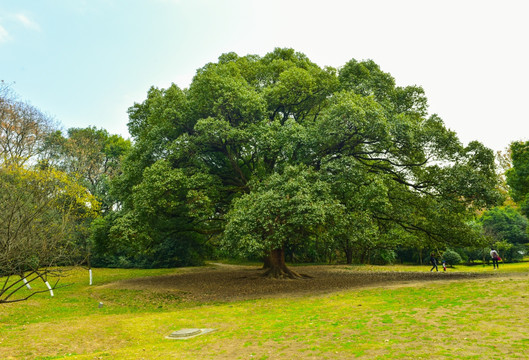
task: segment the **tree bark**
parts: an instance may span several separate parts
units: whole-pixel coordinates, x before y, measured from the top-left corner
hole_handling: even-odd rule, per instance
[[[352,248],[348,246],[344,246],[344,248],[343,249],[346,256],[346,263],[347,265],[351,265],[352,264],[353,256],[353,250]]]
[[[265,255],[263,261],[263,265],[262,269],[265,270],[267,270],[271,268],[271,265],[270,254],[266,256]]]
[[[298,279],[306,277],[311,277],[306,275],[300,274],[288,268],[285,261],[285,257],[284,248],[272,250],[268,256],[265,260],[263,268],[266,270],[263,276],[279,279]]]

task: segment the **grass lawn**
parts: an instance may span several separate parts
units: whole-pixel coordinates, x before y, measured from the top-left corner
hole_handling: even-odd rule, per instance
[[[382,286],[345,291],[328,295],[283,297],[225,303],[194,303],[180,300],[177,292],[155,292],[136,290],[112,289],[104,285],[117,280],[175,273],[186,269],[140,270],[110,269],[94,269],[94,286],[88,286],[87,272],[77,268],[65,281],[73,284],[68,287],[57,289],[53,298],[45,293],[37,295],[28,301],[15,304],[0,305],[0,359],[391,359],[528,359],[529,331],[526,320],[529,309],[529,263],[502,265],[497,278]],[[215,328],[215,332],[185,340],[164,339],[167,334],[182,328]],[[427,267],[399,266],[351,266],[349,271],[428,271]],[[448,271],[492,271],[490,266],[458,267]]]

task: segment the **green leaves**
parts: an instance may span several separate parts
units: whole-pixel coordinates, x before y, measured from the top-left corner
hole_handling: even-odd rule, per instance
[[[161,246],[169,246],[173,248],[185,248],[203,240],[200,236],[189,235],[190,232],[205,234],[215,230],[215,206],[218,201],[218,185],[213,177],[205,173],[171,167],[169,162],[162,160],[145,169],[141,183],[133,187],[131,199],[126,210],[115,219],[110,229],[109,234],[115,248],[131,256],[135,256],[138,252],[148,254],[153,250]],[[155,262],[162,262],[174,266],[175,262],[155,258]]]
[[[359,61],[353,59],[348,62],[340,69],[339,76],[340,84],[342,89],[350,91],[363,96],[367,96],[374,95],[378,101],[383,100],[393,91],[395,85],[395,81],[389,73],[382,72],[379,66],[373,60]]]
[[[188,100],[186,94],[180,89],[176,85],[172,84],[169,88],[165,89],[152,88],[148,90],[147,98],[142,104],[137,103],[128,109],[129,117],[129,133],[138,141],[146,140],[152,131],[160,131],[161,138],[170,139],[174,139],[184,132],[190,130],[194,124],[185,116],[189,110]]]
[[[231,209],[227,216],[227,225],[222,241],[222,245],[233,254],[263,255],[271,251],[284,248],[286,244],[305,243],[312,237],[321,237],[332,229],[329,225],[333,219],[337,219],[344,215],[344,207],[332,198],[329,185],[318,178],[318,174],[310,169],[302,167],[287,167],[282,174],[274,174],[262,182],[252,184],[251,192],[234,201]]]
[[[507,171],[506,175],[507,179],[507,183],[510,187],[511,191],[511,195],[514,201],[520,204],[523,213],[527,216],[529,216],[529,142],[513,142],[510,147],[512,155],[512,163],[513,167]]]
[[[315,125],[319,143],[322,147],[321,151],[326,155],[331,154],[353,155],[368,159],[370,154],[376,155],[385,151],[389,146],[388,124],[381,107],[371,97],[363,97],[350,92],[342,92],[335,95],[331,103],[318,119]]]
[[[485,232],[489,235],[493,236],[496,241],[500,241],[505,240],[512,244],[513,243],[525,244],[529,242],[529,235],[527,232],[528,224],[528,220],[515,209],[510,207],[501,208],[497,207],[484,212],[480,220],[483,225]]]
[[[196,219],[200,220],[211,216],[213,209],[209,195],[215,193],[216,186],[209,175],[201,173],[188,174],[182,169],[174,169],[164,160],[157,162],[145,170],[142,183],[134,187],[133,197],[135,209],[139,217],[144,218],[144,222],[153,223],[161,221],[165,216],[173,219],[181,217],[189,221]]]
[[[217,64],[208,66],[197,73],[190,87],[188,95],[193,116],[197,120],[212,117],[218,118],[227,121],[234,126],[238,126],[244,123],[249,123],[260,120],[263,116],[265,111],[265,103],[261,95],[256,88],[252,87],[240,73],[236,65],[230,62],[226,64]]]

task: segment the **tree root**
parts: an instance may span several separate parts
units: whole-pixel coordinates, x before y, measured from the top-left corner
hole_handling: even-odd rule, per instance
[[[276,279],[300,279],[313,278],[312,276],[305,274],[301,274],[287,268],[280,268],[277,267],[273,268],[269,268],[261,275],[264,277]]]

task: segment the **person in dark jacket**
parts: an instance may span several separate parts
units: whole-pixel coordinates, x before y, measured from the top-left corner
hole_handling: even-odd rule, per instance
[[[432,252],[430,256],[430,261],[432,265],[432,267],[430,271],[431,272],[432,272],[434,268],[437,272],[438,271],[437,260],[435,257],[434,253]]]

